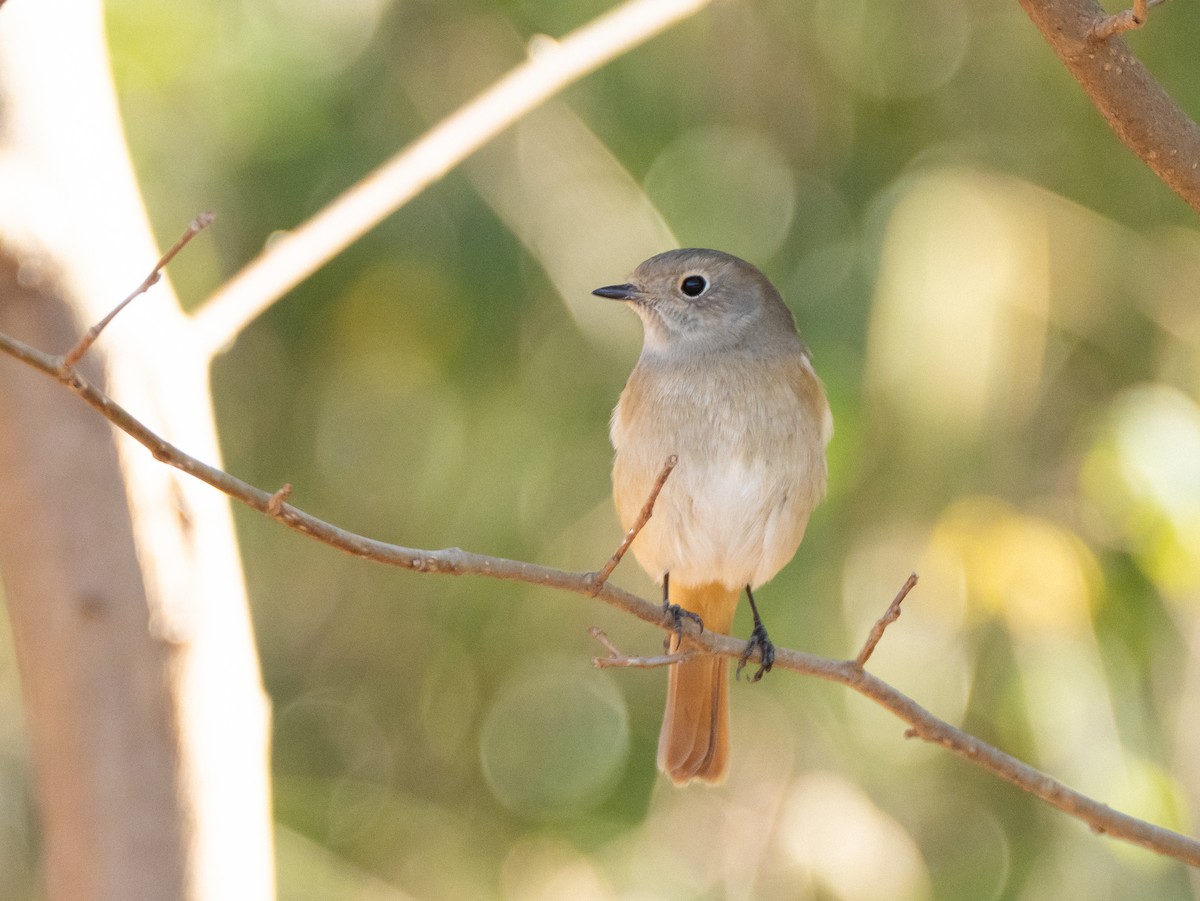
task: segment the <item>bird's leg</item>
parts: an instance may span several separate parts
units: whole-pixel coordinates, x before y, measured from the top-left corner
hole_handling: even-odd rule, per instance
[[[677,639],[676,648],[682,639],[682,624],[684,619],[689,619],[695,622],[702,633],[704,626],[702,619],[699,615],[676,604],[672,604],[669,599],[669,572],[663,575],[663,609],[664,617],[670,617],[673,624],[674,631]],[[664,641],[664,649],[671,653],[670,638],[669,635]]]
[[[769,638],[758,611],[750,586],[746,585],[746,592],[752,612],[754,625],[746,648],[739,661],[736,672],[738,678],[755,650],[759,651],[761,662],[758,670],[750,679],[751,683],[759,681],[765,673],[771,671],[775,657],[775,648]]]

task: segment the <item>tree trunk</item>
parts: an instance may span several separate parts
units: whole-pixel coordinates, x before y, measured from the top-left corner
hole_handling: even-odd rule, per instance
[[[66,390],[13,361],[0,361],[0,566],[21,676],[44,838],[48,899],[266,899],[273,894],[267,742],[268,718],[228,504],[217,492],[154,461],[144,449],[114,431]],[[6,4],[0,19],[0,328],[42,349],[60,353],[143,279],[158,257],[127,156],[109,72],[99,0],[41,0]],[[205,358],[191,343],[188,322],[165,280],[115,320],[86,358],[94,371],[102,363],[109,392],[167,439],[219,466]]]

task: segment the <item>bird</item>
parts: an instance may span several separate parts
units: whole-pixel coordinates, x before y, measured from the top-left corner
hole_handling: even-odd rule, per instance
[[[825,494],[827,481],[826,449],[833,432],[833,421],[823,385],[783,297],[760,270],[740,258],[712,249],[684,248],[658,254],[638,265],[626,282],[594,289],[593,295],[626,303],[642,321],[644,346],[611,416],[610,435],[615,452],[612,473],[614,506],[626,531],[636,521],[669,457],[678,458],[646,522],[629,548],[640,565],[662,590],[664,616],[673,617],[674,631],[668,634],[667,651],[677,653],[683,642],[683,619],[695,620],[701,628],[729,634],[742,590],[747,593],[754,625],[738,673],[757,649],[760,665],[753,682],[771,668],[775,653],[752,593],[792,559],[805,533],[810,514]],[[658,745],[657,766],[677,785],[723,782],[730,765],[727,658],[705,655],[670,664],[666,704]]]

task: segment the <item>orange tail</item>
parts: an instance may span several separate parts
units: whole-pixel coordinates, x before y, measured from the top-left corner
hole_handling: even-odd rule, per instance
[[[670,667],[666,707],[659,740],[658,767],[678,785],[685,785],[694,779],[714,784],[722,781],[727,771],[729,750],[727,658],[706,656]],[[670,601],[702,617],[705,629],[726,633],[731,629],[740,591],[731,592],[722,585],[711,583],[700,587],[672,586]],[[678,639],[672,636],[670,650],[676,651]]]

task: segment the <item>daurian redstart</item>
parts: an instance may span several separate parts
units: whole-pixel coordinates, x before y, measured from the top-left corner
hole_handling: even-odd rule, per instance
[[[750,640],[768,670],[774,653],[750,591],[773,577],[793,556],[827,484],[825,449],[832,434],[832,419],[823,387],[781,295],[757,268],[729,254],[705,249],[681,249],[660,254],[639,265],[627,283],[598,288],[593,294],[626,302],[640,316],[644,331],[644,348],[613,413],[610,436],[616,451],[613,473],[615,507],[626,530],[641,511],[667,458],[679,458],[631,552],[662,589],[665,609],[700,621],[706,629],[729,633],[742,589],[747,592],[756,624]],[[721,781],[727,772],[729,752],[726,658],[705,656],[670,666],[666,708],[659,741],[658,766],[677,784]],[[670,638],[670,651],[679,648],[679,633]]]

